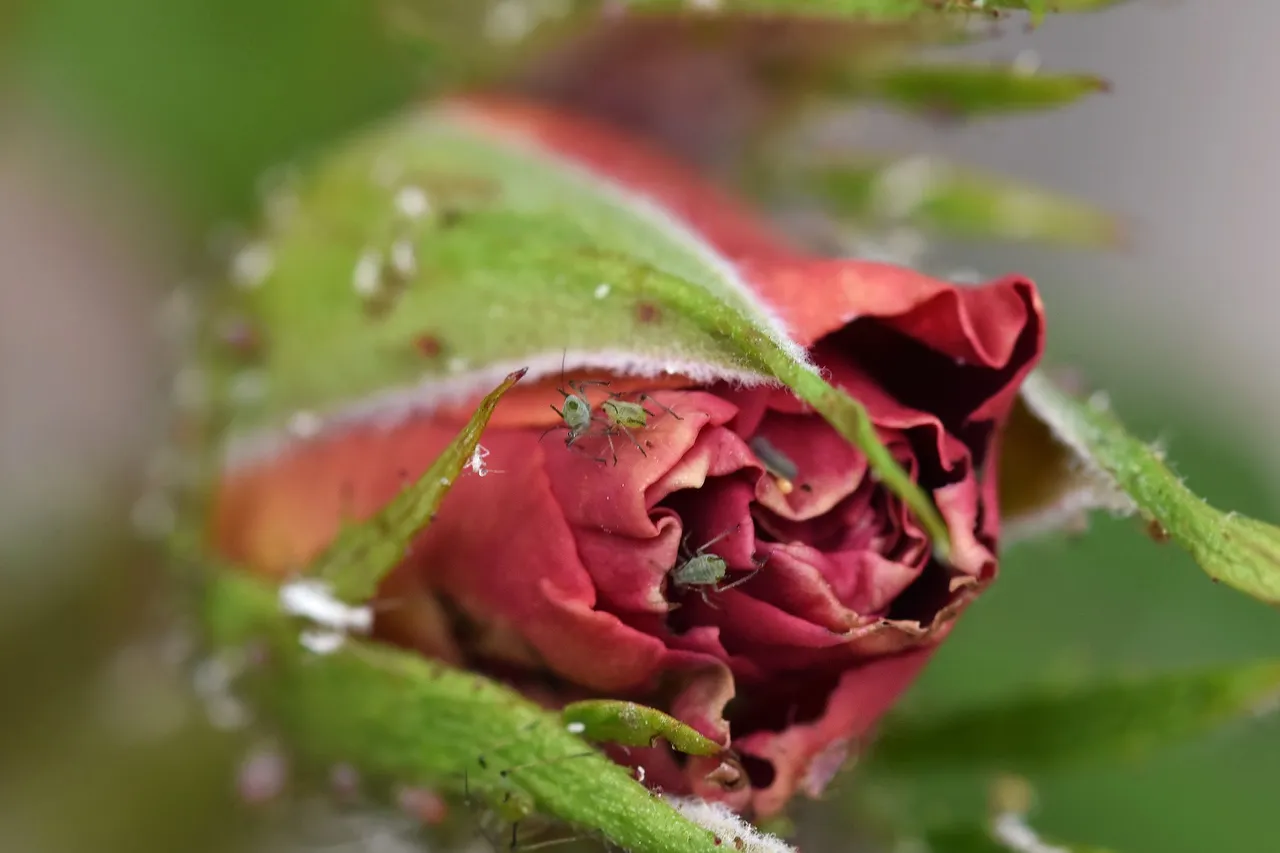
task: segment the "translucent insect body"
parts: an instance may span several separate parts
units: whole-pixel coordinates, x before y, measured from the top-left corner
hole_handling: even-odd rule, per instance
[[[608,386],[607,380],[567,382],[568,391],[563,387],[557,389],[564,398],[561,408],[551,407],[563,421],[546,432],[561,428],[566,429],[565,448],[573,449],[580,439],[590,436],[601,437],[607,441],[614,465],[619,461],[613,437],[620,434],[625,435],[642,455],[648,455],[633,431],[646,428],[654,413],[645,408],[644,403],[651,402],[679,421],[679,416],[671,409],[647,394],[640,394],[636,401],[627,401],[622,393],[611,393],[596,411],[592,406],[587,394],[587,386],[593,385]],[[604,457],[592,457],[602,463],[607,461]]]
[[[727,573],[728,568],[725,560],[718,555],[706,553],[710,547],[737,530],[737,525],[705,543],[694,552],[690,553],[686,541],[681,543],[681,557],[683,561],[670,570],[668,577],[677,591],[695,587],[703,599],[710,607],[717,608],[708,596],[708,592],[722,593],[741,585],[755,576],[762,567],[758,567],[742,577],[727,584],[721,584]]]

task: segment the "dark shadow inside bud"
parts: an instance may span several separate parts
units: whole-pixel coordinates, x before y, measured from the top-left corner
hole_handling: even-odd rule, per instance
[[[759,789],[766,789],[772,785],[776,777],[776,771],[772,762],[749,754],[741,754],[739,759],[752,788]]]
[[[950,586],[952,575],[936,560],[930,559],[916,579],[891,602],[886,618],[892,620],[910,620],[926,627],[933,622],[938,612],[950,603],[953,596]]]
[[[816,670],[791,677],[780,675],[774,677],[767,683],[767,690],[753,689],[752,685],[739,685],[739,694],[730,702],[725,711],[725,718],[729,721],[735,738],[740,738],[747,734],[762,731],[782,732],[795,725],[817,721],[826,713],[828,702],[843,672],[834,670],[828,672]]]
[[[983,464],[991,424],[970,422],[969,418],[982,404],[1010,384],[1017,372],[1036,357],[1038,330],[1034,324],[1028,324],[1016,343],[1006,366],[999,368],[959,361],[875,319],[863,317],[819,342],[819,349],[853,362],[861,371],[902,404],[937,416],[947,431],[961,440],[971,451],[975,468]]]

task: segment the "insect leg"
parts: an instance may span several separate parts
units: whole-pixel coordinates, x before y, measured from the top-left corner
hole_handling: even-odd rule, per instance
[[[653,403],[677,420],[682,420],[682,418],[671,408],[667,406],[648,394],[641,394],[638,399],[642,404],[647,401]]]
[[[631,431],[626,427],[620,425],[615,428],[626,435],[643,456],[648,457],[644,449]]]
[[[739,524],[723,532],[712,539],[705,543],[697,550],[696,554],[702,554],[710,547],[738,530],[741,525]]]
[[[727,584],[721,585],[715,588],[715,592],[725,592],[743,584],[753,578],[761,569],[756,568],[744,576]]]

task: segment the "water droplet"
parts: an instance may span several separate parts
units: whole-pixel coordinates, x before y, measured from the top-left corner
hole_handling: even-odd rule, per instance
[[[259,242],[247,245],[238,251],[232,261],[231,270],[231,280],[234,285],[243,289],[253,289],[262,285],[270,275],[274,266],[274,259],[270,248],[267,244]]]
[[[1016,55],[1011,65],[1011,70],[1013,74],[1020,76],[1030,76],[1035,74],[1039,69],[1041,65],[1041,57],[1035,50],[1029,49],[1024,49]]]
[[[283,792],[288,773],[287,764],[283,755],[277,749],[260,749],[250,754],[242,763],[237,774],[237,789],[243,801],[251,805],[260,805],[275,799]]]
[[[430,200],[426,193],[421,187],[414,185],[405,185],[398,190],[395,197],[395,204],[400,213],[409,219],[416,219],[425,215],[431,211],[431,205]]]
[[[397,274],[406,278],[411,276],[416,272],[417,262],[414,246],[412,242],[406,239],[402,239],[394,242],[391,247],[390,252],[391,265]]]
[[[310,439],[319,433],[323,425],[322,420],[315,412],[303,410],[294,413],[289,419],[287,428],[290,434],[299,439]]]
[[[345,635],[337,631],[317,629],[305,629],[300,632],[299,639],[300,644],[309,651],[317,655],[328,655],[338,650],[345,643]]]
[[[883,217],[894,220],[905,219],[923,204],[941,176],[941,168],[927,157],[912,157],[897,161],[881,171],[875,180],[872,189],[871,206]]]
[[[382,281],[382,259],[378,253],[371,251],[366,251],[360,255],[353,269],[352,284],[355,291],[359,296],[366,298],[376,296],[381,287]]]
[[[484,23],[484,35],[493,42],[508,44],[522,40],[535,28],[537,21],[531,4],[522,0],[498,0],[490,9]]]

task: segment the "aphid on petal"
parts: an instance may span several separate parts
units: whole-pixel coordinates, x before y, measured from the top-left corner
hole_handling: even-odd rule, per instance
[[[741,585],[755,576],[764,566],[759,566],[744,576],[727,584],[721,584],[727,573],[727,563],[721,556],[707,552],[710,547],[738,530],[739,524],[706,542],[695,552],[690,553],[686,541],[681,542],[680,551],[683,560],[669,571],[668,577],[673,587],[678,591],[695,587],[707,605],[719,609],[708,596],[708,592],[722,593]],[[672,608],[679,607],[677,602]]]

